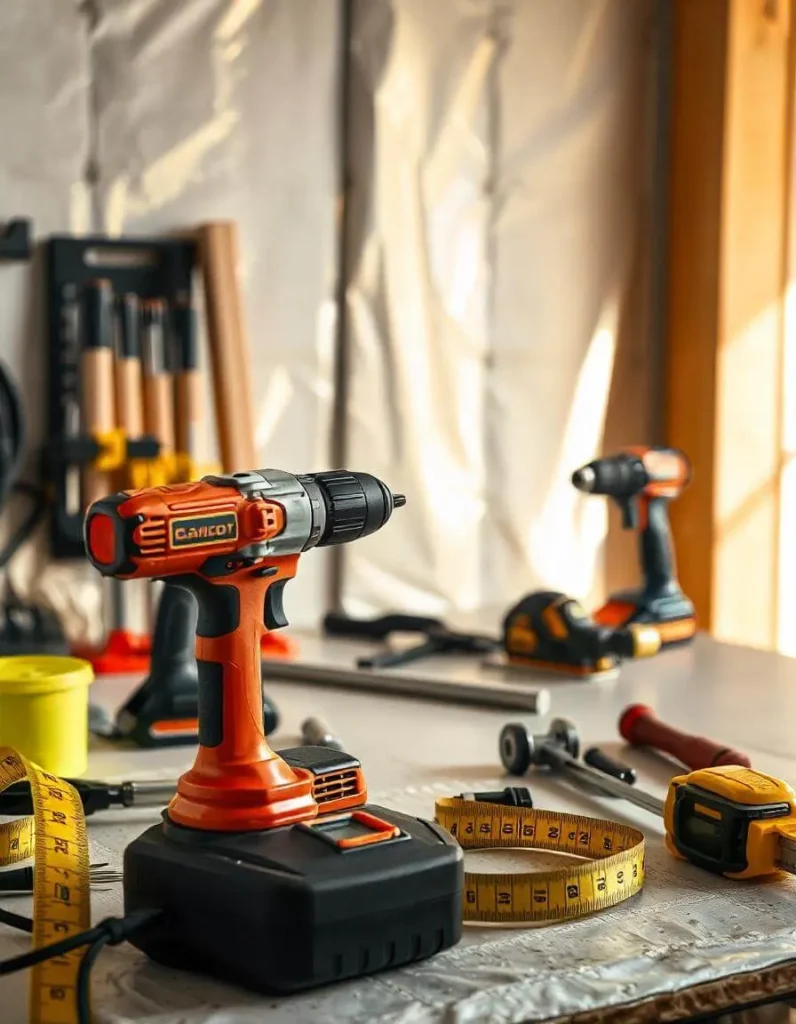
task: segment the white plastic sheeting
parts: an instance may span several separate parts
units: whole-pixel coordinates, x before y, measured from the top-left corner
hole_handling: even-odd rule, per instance
[[[204,220],[235,218],[241,225],[243,282],[253,361],[252,385],[257,404],[257,440],[261,463],[302,471],[328,467],[329,454],[336,239],[335,216],[337,74],[339,61],[338,4],[332,0],[101,0],[78,14],[76,4],[11,0],[0,9],[0,36],[11,57],[0,104],[6,139],[20,139],[0,156],[4,214],[31,214],[39,237],[59,230],[137,235],[182,231]],[[74,566],[51,566],[36,592],[57,606],[72,635],[96,635],[101,626],[99,584]],[[305,560],[287,595],[287,614],[296,623],[316,623],[325,601],[325,557],[320,551]],[[14,374],[25,374],[26,335],[3,308],[6,325],[0,350]],[[30,589],[34,574],[29,552],[14,569],[20,590]],[[44,384],[40,374],[28,390],[30,416],[40,414]],[[19,281],[28,272],[14,269],[14,310],[19,304]],[[0,267],[0,280],[7,282],[10,272]]]
[[[54,3],[50,0],[8,0],[0,6],[0,132],[4,141],[0,158],[0,220],[22,215],[34,217],[34,229],[40,236],[60,232],[83,233],[91,228],[90,193],[85,180],[90,140],[90,72],[84,20],[74,3]],[[33,266],[22,263],[0,263],[0,357],[25,395],[31,452],[40,450],[43,440],[46,372],[43,329],[44,312],[40,259]],[[18,591],[55,608],[79,631],[82,625],[81,604],[96,602],[97,584],[84,585],[86,574],[71,566],[55,565],[42,572],[47,560],[45,526],[11,564],[11,575]],[[13,501],[0,526],[0,534],[5,538],[24,507],[22,499]]]
[[[586,597],[599,590],[605,505],[578,500],[567,481],[572,467],[599,451],[621,319],[633,289],[631,272],[649,174],[638,111],[639,67],[649,60],[650,0],[358,0],[353,15],[352,274],[348,289],[347,465],[377,473],[410,499],[384,532],[345,551],[342,597],[354,614],[394,607],[451,614],[506,602],[542,584]],[[0,160],[4,216],[31,215],[39,237],[58,231],[146,234],[181,230],[207,219],[237,218],[242,228],[244,274],[261,463],[304,471],[329,466],[335,332],[337,105],[340,3],[330,0],[101,0],[88,4],[7,0],[0,9],[0,119],[7,142]],[[35,439],[41,440],[43,361],[33,350],[28,268],[0,267],[0,354],[25,386]],[[12,568],[16,586],[56,606],[73,636],[98,633],[101,592],[92,577],[74,566],[49,566],[41,549],[22,553]],[[326,601],[326,558],[318,551],[305,559],[288,596],[288,615],[297,624],[314,624]],[[627,442],[647,439],[641,411],[630,418]]]
[[[606,0],[447,0],[367,0],[356,5],[355,31],[357,126],[371,132],[358,138],[355,173],[363,227],[349,291],[350,345],[348,462],[366,465],[409,495],[408,505],[384,533],[346,552],[344,598],[351,612],[361,614],[395,604],[429,614],[501,606],[530,589],[545,585],[586,597],[601,586],[599,558],[607,520],[603,501],[579,499],[569,483],[571,471],[600,451],[621,321],[630,300],[637,235],[650,173],[638,96],[650,50],[651,4]],[[624,443],[649,440],[644,414],[624,419]]]
[[[259,464],[303,472],[328,466],[331,423],[336,252],[335,224],[337,83],[339,57],[338,4],[327,0],[193,0],[177,4],[166,0],[102,0],[92,45],[96,122],[98,229],[113,234],[139,234],[177,230],[211,219],[237,219],[243,247],[241,272],[252,358]],[[296,624],[316,624],[326,598],[324,552],[305,558],[285,597],[289,619]]]

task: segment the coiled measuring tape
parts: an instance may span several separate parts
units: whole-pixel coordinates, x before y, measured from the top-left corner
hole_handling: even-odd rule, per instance
[[[618,904],[639,892],[644,884],[645,870],[644,835],[637,830],[611,821],[558,812],[464,800],[454,797],[438,800],[435,809],[436,821],[454,835],[463,849],[529,849],[576,855],[585,859],[558,869],[538,872],[486,873],[465,872],[462,913],[465,921],[496,922],[548,922],[579,917]]]
[[[82,932],[90,927],[89,851],[85,818],[80,797],[72,786],[39,768],[12,748],[0,747],[0,792],[16,781],[29,780],[34,812],[33,816],[0,824],[0,866],[10,865],[33,856],[33,947],[38,948]],[[35,965],[31,971],[30,1024],[72,1024],[77,1018],[77,977],[84,949],[78,949]]]

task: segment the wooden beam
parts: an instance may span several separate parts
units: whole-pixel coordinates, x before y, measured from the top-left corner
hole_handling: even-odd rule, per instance
[[[685,449],[695,465],[693,486],[671,508],[681,583],[696,605],[702,627],[721,638],[770,648],[776,644],[778,548],[778,506],[781,415],[779,396],[783,339],[783,306],[788,209],[788,170],[790,118],[790,0],[676,0],[672,73],[668,333],[665,363],[665,430],[667,442]]]

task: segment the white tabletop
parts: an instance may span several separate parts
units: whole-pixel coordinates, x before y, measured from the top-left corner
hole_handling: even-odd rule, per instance
[[[729,882],[675,861],[663,848],[661,822],[633,806],[576,792],[561,782],[534,775],[529,780],[536,804],[611,818],[641,827],[648,838],[648,882],[641,896],[595,917],[540,928],[506,929],[467,927],[459,947],[416,966],[283,1000],[271,999],[154,965],[128,945],[104,951],[94,968],[94,1004],[97,1021],[156,1024],[218,1024],[328,1020],[410,1022],[547,1020],[636,1002],[796,958],[796,879],[770,884]],[[503,723],[519,718],[536,731],[544,731],[551,716],[564,716],[576,722],[584,745],[598,744],[639,769],[638,785],[662,795],[675,767],[656,755],[624,749],[616,731],[619,713],[629,702],[646,702],[673,725],[712,737],[749,754],[755,767],[795,783],[796,660],[698,639],[692,647],[666,652],[651,660],[627,664],[617,678],[595,682],[568,681],[553,675],[514,679],[516,685],[550,689],[551,715],[542,717],[277,681],[269,688],[283,721],[272,742],[276,748],[298,744],[300,722],[311,713],[325,719],[363,764],[373,800],[432,818],[436,796],[504,785],[496,741]],[[92,741],[89,778],[173,778],[193,760],[191,747],[149,752]],[[131,808],[89,818],[94,854],[118,864],[125,844],[158,818],[158,811]],[[296,633],[303,661],[350,666],[363,646]],[[400,671],[462,678],[495,677],[474,659],[436,659]],[[24,1024],[28,979],[17,975],[3,980],[4,1022]],[[125,699],[136,679],[105,677],[95,682],[91,700],[112,710]],[[121,887],[94,896],[94,918],[121,911]],[[0,925],[0,959],[25,949],[29,939]],[[514,863],[519,855],[506,853],[503,861]]]

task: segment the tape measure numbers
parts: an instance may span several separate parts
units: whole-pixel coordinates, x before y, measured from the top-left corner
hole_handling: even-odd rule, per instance
[[[645,874],[644,836],[641,832],[615,822],[548,810],[515,807],[445,797],[436,803],[436,821],[454,835],[463,849],[530,849],[577,855],[585,859],[555,870],[514,873],[464,873],[463,920],[485,922],[542,922],[576,918],[617,904],[639,892],[643,886]]]
[[[42,770],[11,748],[0,746],[0,792],[11,784],[28,778],[30,784],[34,816],[0,824],[0,866],[9,865],[34,856],[33,916],[33,947],[38,948],[87,930],[90,925],[89,851],[84,813],[79,795],[68,783]],[[30,1024],[72,1024],[77,1015],[77,977],[84,949],[79,948],[61,956],[45,960],[31,969]]]

